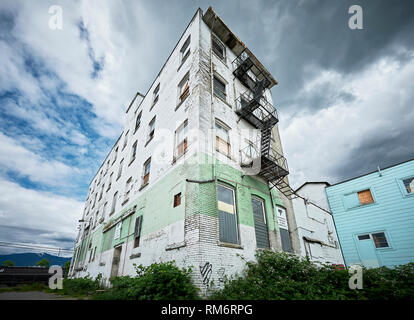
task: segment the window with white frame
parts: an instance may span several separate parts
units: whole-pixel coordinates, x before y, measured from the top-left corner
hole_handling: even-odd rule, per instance
[[[106,203],[103,205],[102,213],[100,219],[101,222],[104,221],[106,215],[107,207],[108,202],[104,202]]]
[[[224,100],[226,100],[226,86],[225,82],[215,75],[214,78],[214,94],[215,94]]]
[[[131,191],[132,185],[132,177],[131,177],[127,180],[126,184],[125,189],[124,199],[123,204],[127,202],[129,200],[129,196]]]
[[[106,192],[108,192],[110,190],[112,182],[113,172],[112,172],[109,177],[108,182],[108,184]]]
[[[160,84],[158,84],[154,90],[153,93],[153,101],[152,106],[154,106],[157,102],[159,98],[159,94]]]
[[[222,60],[225,61],[226,55],[226,49],[224,45],[217,37],[213,36],[212,39],[212,43],[213,53]]]
[[[180,65],[183,64],[190,54],[190,42],[191,36],[188,36],[188,37],[182,47],[180,51]]]
[[[144,163],[143,168],[142,185],[143,186],[147,185],[149,182],[150,171],[151,163],[151,158],[150,158]]]
[[[177,158],[181,156],[186,152],[187,148],[187,128],[188,120],[185,120],[183,124],[176,130],[175,135],[175,157]]]
[[[129,130],[125,133],[124,138],[123,150],[127,145],[128,141],[128,138]]]
[[[118,191],[116,192],[115,193],[113,197],[112,205],[110,215],[111,215],[115,212],[116,208],[116,206],[118,195]]]
[[[136,156],[137,146],[137,142],[136,140],[132,147],[131,156],[131,158],[130,163],[131,163],[135,160]]]
[[[414,194],[414,177],[412,177],[408,178],[402,179],[403,184],[406,192],[409,194]]]
[[[118,153],[119,149],[119,146],[116,146],[114,153],[114,156],[112,164],[114,164],[117,158]]]
[[[123,168],[123,165],[124,159],[121,159],[119,166],[117,178],[117,180],[121,177]]]
[[[153,139],[155,131],[155,122],[156,118],[154,115],[154,117],[150,122],[148,128],[149,126],[147,141],[147,143],[151,141]]]
[[[221,153],[226,155],[226,156],[230,157],[230,151],[231,153],[230,146],[230,140],[229,131],[230,129],[222,123],[220,121],[216,120],[215,126],[216,130],[216,150]]]
[[[137,116],[135,124],[135,128],[134,131],[135,133],[138,129],[140,125],[142,113],[142,110]]]
[[[104,188],[105,184],[103,183],[101,188],[100,197],[99,195],[99,200],[101,200],[103,196]]]
[[[186,98],[189,94],[189,73],[187,73],[180,82],[178,86],[179,98],[179,103],[185,100]]]

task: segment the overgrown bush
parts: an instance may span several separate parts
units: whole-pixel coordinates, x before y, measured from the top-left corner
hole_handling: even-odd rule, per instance
[[[133,277],[126,276],[118,277],[111,279],[112,287],[106,291],[95,295],[95,299],[128,300],[163,300],[172,299],[176,300],[187,299],[198,299],[198,289],[191,281],[190,273],[192,268],[178,268],[173,261],[162,263],[154,263],[146,267],[140,265],[135,267],[137,272],[137,276]]]
[[[63,290],[57,290],[58,293],[67,295],[76,296],[90,295],[95,293],[99,289],[103,289],[101,283],[102,276],[100,273],[94,280],[90,277],[86,277],[70,279],[66,278],[63,279]]]
[[[317,266],[308,260],[285,253],[278,253],[267,251],[261,251],[256,254],[257,262],[247,262],[245,270],[242,275],[237,275],[225,281],[224,288],[213,293],[209,298],[214,299],[257,299],[264,300],[279,299],[283,300],[300,299],[307,299],[311,300],[320,299],[330,300],[361,299],[414,299],[414,264],[409,264],[392,269],[383,267],[382,268],[363,270],[363,290],[351,290],[348,283],[350,276],[347,270],[338,270],[328,265]]]

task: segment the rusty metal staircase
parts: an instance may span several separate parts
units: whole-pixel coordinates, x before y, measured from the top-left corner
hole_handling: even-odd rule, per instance
[[[261,131],[261,140],[260,155],[261,166],[258,175],[265,179],[287,197],[290,198],[293,193],[293,191],[289,185],[286,178],[289,173],[286,158],[271,147],[271,135],[272,129],[278,121],[276,109],[264,98],[264,90],[269,87],[270,81],[257,65],[253,61],[244,50],[233,62],[234,66],[234,76],[239,79],[241,83],[249,89],[236,100],[236,113],[242,118]]]

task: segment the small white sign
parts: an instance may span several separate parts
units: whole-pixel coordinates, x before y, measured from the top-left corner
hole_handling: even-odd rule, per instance
[[[115,240],[120,238],[121,230],[121,228],[122,222],[120,222],[116,225],[115,229],[114,238]]]
[[[288,230],[288,226],[286,214],[286,210],[280,207],[277,207],[277,215],[279,228],[282,228]]]

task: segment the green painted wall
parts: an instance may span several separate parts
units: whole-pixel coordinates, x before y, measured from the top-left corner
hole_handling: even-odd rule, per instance
[[[93,248],[97,245],[97,254],[114,247],[120,243],[133,240],[133,236],[136,216],[143,215],[141,235],[145,235],[154,232],[195,213],[199,213],[214,216],[218,216],[217,203],[217,182],[199,183],[186,183],[185,179],[200,180],[211,180],[213,173],[212,158],[203,153],[199,153],[194,157],[198,157],[198,163],[178,165],[160,180],[150,183],[144,193],[134,200],[129,202],[121,211],[111,217],[107,223],[94,230],[88,239],[84,239],[82,243],[83,249],[81,260],[85,259],[89,241],[91,238]],[[268,185],[250,176],[242,176],[243,172],[215,159],[214,173],[218,181],[234,187],[236,191],[236,203],[239,223],[254,227],[251,194],[264,199],[268,225],[270,230],[278,229],[275,217],[275,208],[271,205],[282,204],[277,191],[273,188],[270,194]],[[115,225],[108,231],[102,233],[103,228],[135,205],[137,206],[136,212],[122,221],[121,238],[109,242],[113,237]],[[173,196],[181,191],[181,205],[173,209]]]

